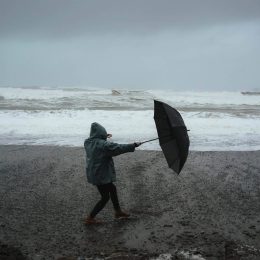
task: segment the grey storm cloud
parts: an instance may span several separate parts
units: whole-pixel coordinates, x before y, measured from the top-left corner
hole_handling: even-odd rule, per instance
[[[58,0],[0,0],[0,37],[13,36],[17,35],[45,37],[69,37],[86,35],[90,34],[117,33],[142,34],[143,33],[149,34],[159,32],[165,30],[183,30],[232,23],[257,20],[260,19],[260,0],[149,0]]]
[[[114,88],[160,88],[223,90],[259,88],[260,84],[259,72],[260,62],[260,0],[101,0],[0,0],[0,85],[78,85]]]

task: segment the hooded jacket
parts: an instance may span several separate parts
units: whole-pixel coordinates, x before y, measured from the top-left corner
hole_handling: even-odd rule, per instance
[[[92,123],[91,128],[90,137],[84,141],[84,146],[86,153],[86,173],[88,182],[94,185],[101,185],[116,181],[116,174],[113,159],[112,157],[125,153],[130,152],[134,152],[135,148],[135,144],[119,144],[107,141],[107,132],[104,127],[97,123]]]

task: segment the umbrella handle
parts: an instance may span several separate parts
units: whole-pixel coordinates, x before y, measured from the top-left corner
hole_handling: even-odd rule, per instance
[[[151,140],[144,141],[140,143],[141,145],[145,143],[150,142],[156,140],[160,139],[159,138],[155,138],[153,139],[149,139]]]
[[[154,141],[160,139],[158,138],[153,138],[155,139],[151,139],[146,141],[140,142],[140,146],[141,145],[148,142]],[[164,136],[162,137],[167,137],[172,136],[170,135],[168,136]],[[191,131],[189,130],[187,129],[187,131]]]

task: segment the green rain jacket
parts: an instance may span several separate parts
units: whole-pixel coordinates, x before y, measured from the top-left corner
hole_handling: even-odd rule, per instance
[[[130,152],[134,152],[135,148],[135,144],[119,144],[107,141],[107,133],[104,127],[97,123],[92,123],[91,127],[90,136],[89,138],[85,140],[84,145],[86,153],[86,173],[88,182],[94,185],[100,185],[110,183],[116,181],[116,174],[113,159],[112,157],[125,153]]]

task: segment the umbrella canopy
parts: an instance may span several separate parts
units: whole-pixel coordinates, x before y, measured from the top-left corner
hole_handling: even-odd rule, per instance
[[[154,118],[159,138],[159,142],[165,157],[170,168],[179,174],[183,167],[185,163],[188,156],[189,147],[190,143],[188,134],[187,133],[187,129],[181,116],[179,112],[167,104],[156,100],[154,100]]]

